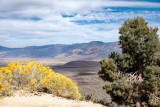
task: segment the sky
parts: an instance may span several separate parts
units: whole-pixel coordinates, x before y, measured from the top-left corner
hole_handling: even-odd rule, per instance
[[[160,0],[0,0],[0,46],[10,47],[13,48],[17,48],[29,46],[39,46],[51,44],[65,44],[82,43],[86,43],[92,41],[96,41],[111,42],[118,41],[119,37],[119,32],[118,34],[119,29],[123,24],[125,20],[129,19],[133,19],[139,16],[143,17],[149,23],[148,25],[152,27],[160,27]],[[160,36],[160,29],[158,33]]]

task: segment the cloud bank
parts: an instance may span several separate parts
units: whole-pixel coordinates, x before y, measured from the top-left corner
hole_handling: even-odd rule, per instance
[[[10,47],[22,47],[34,45],[60,44],[64,44],[79,43],[93,41],[101,41],[108,42],[117,41],[119,36],[118,31],[119,28],[123,23],[125,19],[132,18],[139,16],[142,16],[148,21],[150,26],[157,27],[155,26],[160,26],[160,3],[158,2],[140,1],[131,1],[127,0],[123,1],[117,0],[0,0],[0,45]]]

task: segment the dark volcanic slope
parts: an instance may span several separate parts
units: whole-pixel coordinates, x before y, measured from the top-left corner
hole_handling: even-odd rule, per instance
[[[55,66],[57,69],[57,67],[60,68],[77,68],[90,67],[96,67],[100,66],[100,63],[96,61],[71,61],[63,65]]]
[[[33,46],[22,48],[11,48],[1,47],[0,45],[0,58],[21,57],[39,58],[49,58],[64,59],[68,58],[69,59],[75,59],[76,57],[76,60],[84,60],[97,59],[106,58],[109,53],[115,51],[121,51],[118,45],[118,42],[114,42],[106,43],[98,41],[92,41],[94,42],[86,43],[77,44],[67,45],[57,44],[53,45],[37,46]]]

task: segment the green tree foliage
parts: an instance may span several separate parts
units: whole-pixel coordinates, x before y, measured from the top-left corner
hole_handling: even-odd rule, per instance
[[[142,17],[138,17],[134,19],[130,19],[126,20],[122,27],[119,29],[120,37],[119,43],[122,49],[122,54],[118,53],[119,52],[114,52],[109,55],[107,60],[105,59],[101,60],[100,62],[101,66],[101,70],[98,73],[101,78],[105,81],[109,81],[110,83],[103,87],[110,95],[111,96],[113,101],[117,102],[119,104],[131,105],[139,107],[144,106],[160,106],[160,55],[157,53],[159,48],[159,42],[158,33],[157,35],[158,28],[156,27],[157,28],[148,27],[148,22],[146,22]]]

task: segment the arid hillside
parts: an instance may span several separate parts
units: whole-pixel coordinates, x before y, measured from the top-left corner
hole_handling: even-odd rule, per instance
[[[121,51],[118,45],[118,42],[114,42],[106,43],[98,41],[93,41],[93,42],[77,44],[66,45],[60,44],[51,45],[39,46],[31,46],[23,48],[8,48],[0,46],[0,59],[11,58],[47,58],[55,60],[65,60],[69,61],[78,60],[99,60],[103,58],[107,58],[107,55],[112,52],[115,51]]]

